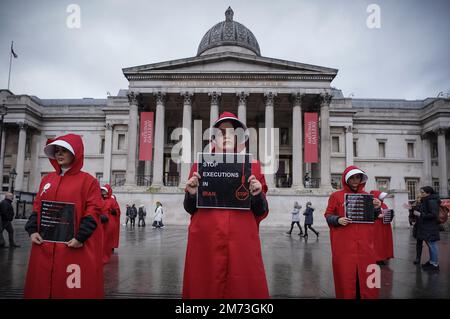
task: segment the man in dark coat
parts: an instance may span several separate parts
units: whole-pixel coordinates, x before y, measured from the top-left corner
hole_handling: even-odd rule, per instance
[[[425,270],[439,271],[438,256],[438,250],[437,243],[440,239],[438,220],[440,201],[439,195],[435,193],[434,189],[428,185],[420,189],[421,198],[421,202],[418,210],[413,213],[417,218],[416,224],[414,225],[416,238],[418,242],[418,245],[422,246],[422,242],[425,241],[429,248],[430,260],[421,266]],[[420,263],[420,259],[419,261],[416,263]]]
[[[130,210],[130,214],[129,218],[130,216],[131,227],[135,227],[135,220],[138,214],[137,211],[137,207],[136,209],[135,204],[132,204],[132,206]]]
[[[313,215],[314,209],[311,202],[307,202],[305,211],[303,214],[305,217],[304,226],[305,230],[305,234],[303,237],[306,239],[308,239],[308,228],[315,233],[315,234],[318,240],[319,234],[319,232],[318,232],[312,227],[313,223]]]
[[[142,227],[144,227],[146,226],[145,222],[146,210],[144,205],[140,205],[138,212],[138,227],[140,227],[142,223]]]
[[[0,203],[0,215],[1,213],[0,222],[0,247],[5,247],[5,242],[3,236],[3,230],[7,230],[9,237],[9,247],[12,248],[21,247],[15,243],[14,238],[14,230],[12,224],[14,217],[14,211],[12,205],[12,203],[14,196],[12,193],[6,193],[4,199]]]

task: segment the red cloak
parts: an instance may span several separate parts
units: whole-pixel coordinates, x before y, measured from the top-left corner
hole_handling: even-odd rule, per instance
[[[102,224],[103,230],[103,254],[102,252],[103,257],[102,259],[104,264],[108,262],[110,258],[112,253],[112,249],[114,248],[117,225],[117,221],[116,216],[112,215],[112,211],[116,209],[116,202],[114,198],[112,198],[112,190],[109,184],[105,184],[104,186],[107,190],[107,196],[103,200],[103,206],[102,213],[108,217],[108,222]]]
[[[44,242],[40,245],[32,244],[24,293],[25,298],[103,298],[103,270],[98,261],[98,243],[101,234],[97,228],[91,236],[86,240],[81,248],[70,248],[64,243]],[[99,226],[98,214],[101,207],[101,197],[100,188],[97,180],[89,174],[81,171],[83,164],[84,150],[82,141],[80,135],[70,134],[47,141],[47,145],[57,140],[69,143],[76,155],[72,166],[62,177],[60,167],[54,159],[49,159],[56,171],[43,177],[32,209],[37,213],[39,226],[41,201],[46,200],[74,203],[75,207],[74,217],[75,235],[78,230],[81,218],[88,216],[92,216]],[[80,287],[70,288],[68,284],[75,273],[79,273]]]
[[[116,215],[113,215],[112,218],[115,219],[115,229],[113,239],[113,248],[117,248],[119,247],[120,231],[120,224],[121,226],[120,217],[121,213],[120,209],[120,205],[119,205],[115,196],[116,195],[111,195],[111,198],[114,199],[115,204],[114,208],[115,206]]]
[[[375,239],[374,243],[376,258],[377,261],[384,261],[389,259],[394,258],[393,247],[393,237],[391,224],[384,224],[381,217],[375,220]],[[374,197],[378,198],[381,193],[380,191],[375,190],[370,192]],[[388,207],[383,201],[382,204],[381,209],[388,209]]]
[[[250,210],[246,211],[230,209],[210,209],[200,208],[192,215],[188,233],[188,239],[183,282],[183,298],[269,298],[269,296],[261,250],[259,234],[259,223],[267,216],[268,211],[261,216],[257,217]],[[264,176],[261,171],[259,162],[254,161],[251,166],[252,174],[262,183],[263,197],[267,191],[267,187]],[[191,167],[189,178],[197,171],[197,163]]]
[[[354,299],[356,296],[356,287],[357,277],[359,280],[360,294],[361,298],[378,298],[379,292],[379,288],[370,288],[366,285],[368,277],[372,273],[367,271],[368,266],[376,263],[374,247],[374,224],[361,224],[353,223],[345,226],[334,226],[330,225],[330,235],[332,255],[332,260],[334,281],[336,298]],[[360,170],[355,166],[348,166],[342,174],[342,181],[343,189],[333,193],[328,200],[328,204],[324,217],[333,216],[345,217],[344,204],[345,199],[344,194],[349,193],[353,193],[368,194],[364,190],[365,182],[360,184],[356,192],[352,191],[346,182],[345,177],[351,170]]]

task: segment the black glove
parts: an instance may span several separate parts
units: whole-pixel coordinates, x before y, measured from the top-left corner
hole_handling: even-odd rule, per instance
[[[109,221],[108,217],[106,215],[102,214],[101,216],[100,214],[100,219],[102,224],[103,224]]]

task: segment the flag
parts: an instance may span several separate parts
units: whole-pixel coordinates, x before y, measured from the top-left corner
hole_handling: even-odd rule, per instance
[[[14,51],[13,47],[13,43],[12,41],[11,48],[11,54],[12,54],[14,58],[18,58],[18,56]]]

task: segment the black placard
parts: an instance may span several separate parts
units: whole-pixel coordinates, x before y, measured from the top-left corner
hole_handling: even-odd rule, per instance
[[[198,172],[201,177],[199,184],[197,195],[197,207],[202,208],[242,209],[246,210],[250,209],[250,196],[248,179],[251,174],[251,154],[222,153],[198,153]]]
[[[345,216],[350,219],[351,219],[353,223],[374,223],[374,215],[373,196],[369,194],[345,194]]]
[[[390,224],[392,221],[394,217],[394,210],[390,209],[382,209],[383,217],[383,224]]]
[[[75,205],[72,203],[49,201],[42,200],[41,205],[41,209],[39,229],[39,233],[44,241],[55,242],[61,242],[66,243],[74,237],[74,219]]]

